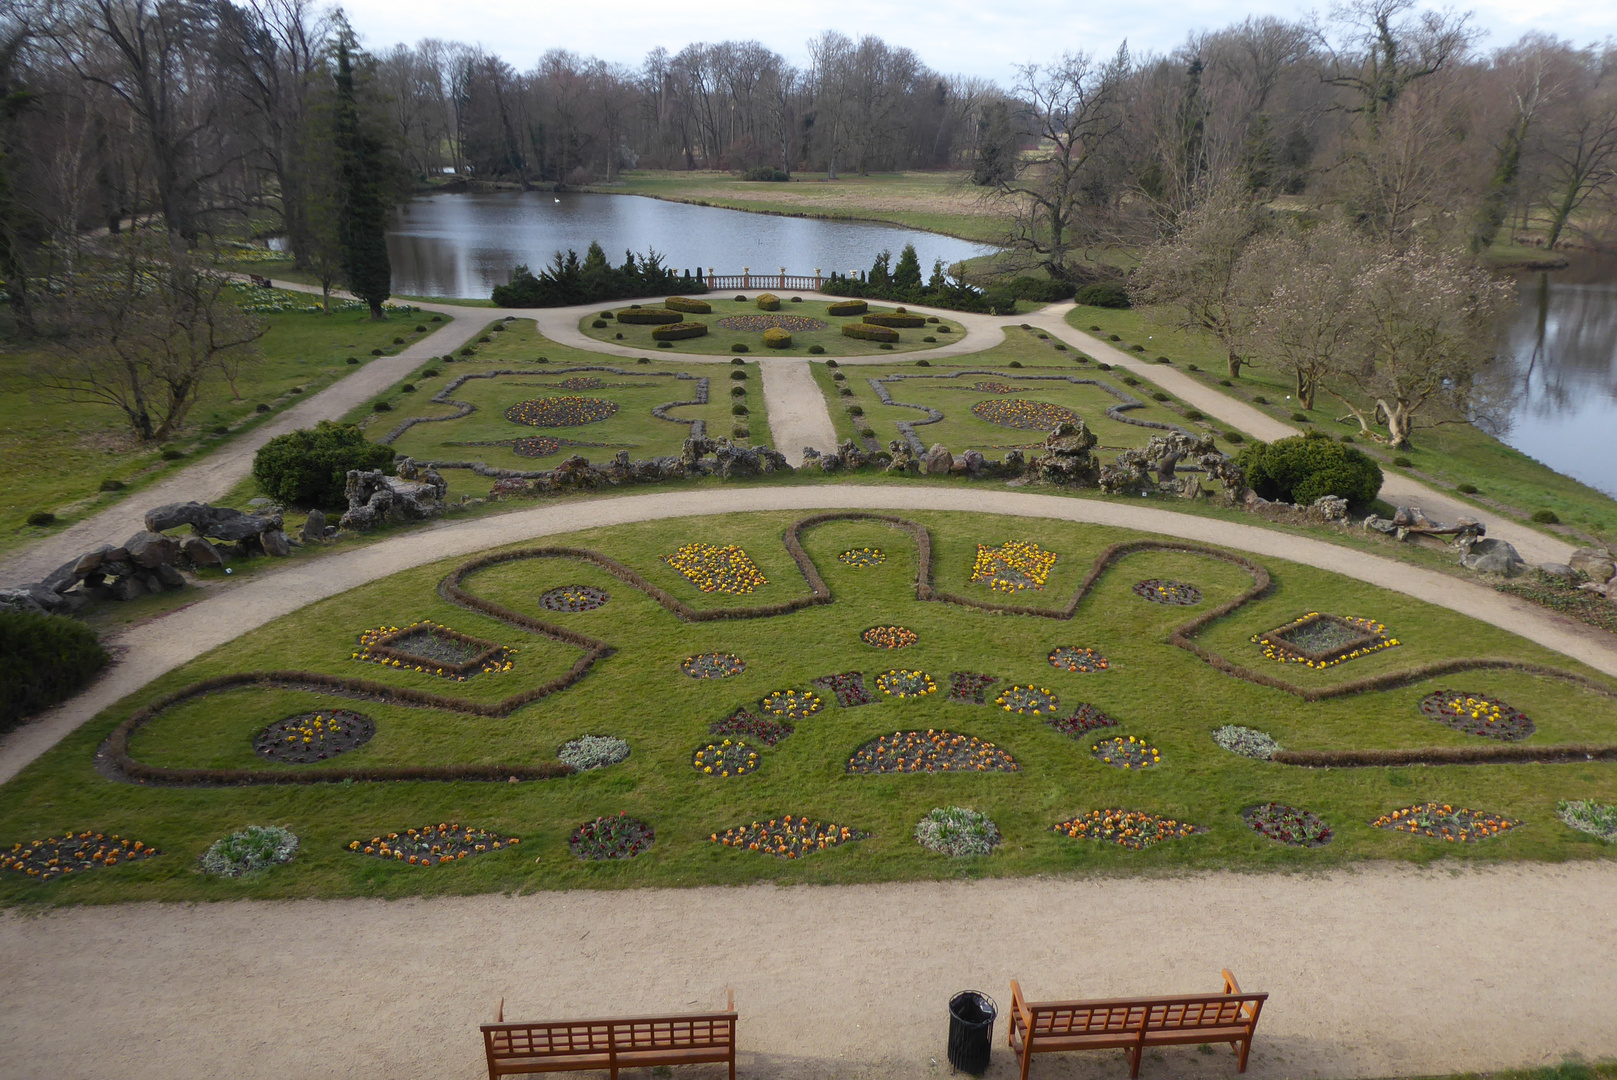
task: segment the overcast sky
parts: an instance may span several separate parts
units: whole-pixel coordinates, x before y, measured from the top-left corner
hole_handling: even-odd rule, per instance
[[[370,50],[431,37],[480,44],[526,71],[546,49],[561,48],[635,66],[658,44],[675,53],[691,42],[755,39],[799,64],[805,59],[804,41],[829,27],[853,37],[875,33],[891,44],[908,46],[937,71],[989,77],[1008,84],[1014,65],[1047,59],[1065,50],[1111,54],[1125,38],[1135,53],[1172,50],[1192,30],[1216,29],[1253,14],[1294,18],[1330,4],[1256,0],[1241,7],[1209,0],[1134,0],[1128,3],[1055,0],[869,0],[837,5],[741,2],[672,3],[667,0],[604,0],[564,3],[523,0],[347,0],[342,4]],[[1487,32],[1483,48],[1500,47],[1530,30],[1553,33],[1583,46],[1617,36],[1617,4],[1609,0],[1480,0],[1454,7],[1473,11],[1475,23]]]

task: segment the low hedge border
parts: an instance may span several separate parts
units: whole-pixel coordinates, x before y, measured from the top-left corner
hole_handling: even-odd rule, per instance
[[[663,341],[681,340],[704,336],[709,332],[706,323],[696,322],[679,322],[669,325],[661,325],[652,330],[651,335],[654,340]]]
[[[906,313],[902,314],[896,313],[879,312],[864,315],[862,320],[863,324],[881,326],[891,328],[920,328],[926,326],[926,320],[924,316]]]
[[[862,315],[869,311],[868,303],[863,300],[854,299],[832,302],[827,306],[827,314],[834,316],[847,316]]]
[[[863,323],[848,323],[841,326],[841,331],[844,336],[856,339],[890,343],[899,341],[900,337],[896,330],[887,327]]]
[[[710,314],[712,310],[711,304],[706,301],[683,297],[669,297],[664,301],[664,305],[667,309],[677,312],[689,314]]]
[[[684,318],[679,311],[662,308],[627,308],[615,312],[615,318],[620,323],[633,325],[640,324],[656,324],[679,323]]]

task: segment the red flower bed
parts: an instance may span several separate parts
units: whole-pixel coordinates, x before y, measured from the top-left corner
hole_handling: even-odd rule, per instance
[[[855,671],[824,676],[812,680],[811,685],[835,696],[837,704],[841,707],[848,708],[871,704],[876,700],[869,692],[865,685],[862,672]]]
[[[771,747],[796,731],[793,725],[758,716],[745,709],[739,709],[728,717],[712,724],[709,729],[711,734],[755,741]]]

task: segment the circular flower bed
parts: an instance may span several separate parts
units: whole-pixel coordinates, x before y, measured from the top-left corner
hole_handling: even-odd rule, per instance
[[[1109,738],[1091,746],[1092,756],[1103,763],[1126,770],[1150,768],[1160,764],[1160,754],[1158,750],[1133,736]]]
[[[704,774],[726,777],[743,775],[756,769],[760,759],[758,752],[746,744],[726,738],[721,743],[711,743],[698,749],[694,754],[692,760],[693,767]]]
[[[606,382],[600,378],[587,376],[573,376],[559,381],[555,385],[560,388],[573,391],[578,391],[598,389],[607,386]]]
[[[936,691],[936,685],[932,677],[923,671],[899,669],[892,669],[876,677],[877,687],[886,695],[902,698],[915,698],[925,696]]]
[[[77,834],[72,833],[14,845],[9,851],[0,852],[0,869],[44,880],[97,868],[114,866],[122,862],[140,861],[160,854],[158,850],[139,841],[87,830]]]
[[[376,836],[367,841],[353,841],[348,846],[349,850],[376,858],[422,866],[431,866],[459,860],[519,844],[521,839],[514,837],[500,838],[497,834],[481,829],[461,826],[455,823],[440,823],[416,829],[408,829],[404,834],[394,833]]]
[[[1069,646],[1055,648],[1048,656],[1048,661],[1053,667],[1070,672],[1081,672],[1086,673],[1108,670],[1110,661],[1093,649]]]
[[[1000,705],[1005,711],[1033,715],[1048,714],[1053,716],[1059,709],[1059,702],[1053,692],[1031,685],[1025,686],[1012,685],[1000,693],[995,699],[995,704]]]
[[[273,723],[258,733],[254,739],[254,749],[259,755],[272,760],[297,764],[307,764],[343,753],[366,743],[375,735],[375,724],[369,718],[351,710],[337,709],[301,714]]]
[[[1431,802],[1425,804],[1398,809],[1373,821],[1372,826],[1418,834],[1451,842],[1471,843],[1504,832],[1521,824],[1520,821],[1465,808]]]
[[[539,597],[539,604],[547,610],[562,612],[578,612],[594,610],[606,604],[610,599],[610,594],[604,590],[590,585],[567,585],[548,590]]]
[[[973,414],[986,421],[1003,426],[1025,430],[1052,431],[1063,423],[1075,423],[1081,418],[1073,410],[1054,404],[1024,399],[995,398],[982,401],[972,406]]]
[[[740,737],[753,740],[772,747],[795,731],[793,725],[757,716],[741,708],[724,719],[713,723],[708,731],[713,735]]]
[[[1222,748],[1238,755],[1259,760],[1269,760],[1280,747],[1272,737],[1262,731],[1235,725],[1224,725],[1213,732],[1212,739]]]
[[[655,835],[653,827],[642,821],[629,817],[625,811],[615,816],[603,816],[580,825],[570,837],[569,846],[575,857],[585,860],[629,859],[641,854],[654,843]]]
[[[717,592],[733,595],[750,594],[762,585],[767,584],[767,580],[743,549],[735,545],[720,547],[703,543],[682,544],[672,555],[662,557],[663,561],[680,572],[703,593]]]
[[[996,824],[986,815],[966,807],[944,807],[934,809],[918,823],[914,831],[916,841],[929,850],[952,857],[989,855],[1001,838]]]
[[[746,670],[745,662],[734,654],[713,652],[689,656],[682,661],[681,670],[689,677],[699,679],[722,679],[742,673]]]
[[[1019,767],[1010,754],[983,740],[942,730],[929,729],[925,731],[894,732],[891,736],[883,736],[860,747],[849,760],[846,771],[852,774],[904,773],[1018,771]]]
[[[1132,587],[1135,594],[1152,602],[1171,605],[1188,606],[1200,603],[1203,594],[1197,587],[1188,583],[1149,579],[1136,584]]]
[[[1044,550],[1036,543],[1021,541],[1008,541],[994,549],[979,543],[970,581],[985,581],[993,591],[1014,592],[1029,589],[1042,590],[1058,557],[1056,553]]]
[[[844,826],[811,820],[804,816],[785,815],[781,818],[728,829],[722,834],[710,834],[710,841],[733,847],[760,852],[785,859],[793,859],[864,838],[869,834]]]
[[[1449,690],[1440,690],[1425,697],[1419,704],[1420,711],[1428,718],[1465,733],[1505,741],[1515,741],[1527,738],[1536,731],[1536,726],[1524,713],[1496,699]]]
[[[845,708],[856,707],[873,703],[876,699],[872,697],[865,686],[863,673],[858,671],[834,673],[811,680],[811,685],[835,696],[838,705]]]
[[[809,691],[789,690],[772,692],[761,701],[761,708],[770,715],[792,719],[805,719],[819,712],[823,707],[823,701],[819,696]]]
[[[996,381],[980,381],[972,385],[971,389],[977,392],[1000,394],[1016,392],[1024,388],[1014,386],[1008,383]]]
[[[1054,826],[1053,831],[1069,837],[1114,844],[1133,850],[1139,850],[1153,846],[1165,840],[1188,837],[1199,831],[1197,827],[1188,823],[1144,813],[1117,809],[1094,810]]]
[[[869,645],[890,650],[905,648],[918,643],[918,636],[915,632],[900,626],[886,626],[867,629],[862,635],[862,640]]]
[[[557,452],[563,444],[562,440],[547,436],[521,437],[512,443],[513,452],[518,456],[528,458],[541,458],[549,456]]]
[[[1270,802],[1242,810],[1242,817],[1255,832],[1272,840],[1296,846],[1315,847],[1324,845],[1332,839],[1332,830],[1316,814],[1284,804]]]
[[[626,740],[615,737],[586,734],[563,744],[558,751],[558,759],[579,773],[605,767],[621,762],[630,755],[630,747]]]
[[[299,838],[286,828],[248,825],[244,830],[220,839],[210,846],[200,860],[202,869],[211,875],[233,877],[290,861],[299,846]]]
[[[1081,702],[1070,716],[1063,718],[1049,718],[1045,722],[1058,732],[1077,738],[1099,728],[1118,726],[1119,721],[1093,705]]]
[[[619,407],[615,402],[604,399],[572,395],[528,400],[511,406],[504,415],[512,422],[535,427],[562,427],[581,426],[605,421],[615,415]]]
[[[838,557],[841,562],[847,565],[858,568],[874,566],[884,563],[888,557],[881,549],[863,548],[861,549],[852,549],[842,552]]]
[[[718,327],[729,330],[758,333],[777,328],[794,333],[824,330],[828,324],[820,319],[805,316],[778,314],[780,315],[737,315],[719,319],[714,323]]]

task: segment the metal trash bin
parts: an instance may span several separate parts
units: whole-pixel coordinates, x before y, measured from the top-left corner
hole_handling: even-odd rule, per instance
[[[948,1061],[955,1069],[977,1076],[983,1075],[989,1065],[994,1025],[997,1015],[997,1006],[989,996],[973,991],[960,991],[949,1000],[950,1023],[947,1052]]]

